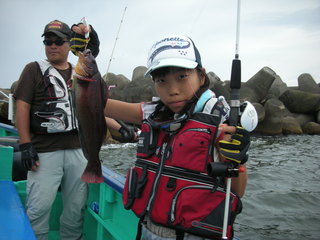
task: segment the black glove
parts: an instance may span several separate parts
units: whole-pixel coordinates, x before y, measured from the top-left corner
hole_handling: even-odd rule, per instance
[[[21,159],[22,163],[26,170],[31,170],[33,166],[37,166],[36,163],[36,161],[40,161],[39,160],[37,153],[34,148],[31,142],[29,143],[20,144],[19,146],[21,153]]]
[[[86,39],[84,35],[79,34],[73,31],[72,30],[71,36],[70,43],[70,48],[73,53],[73,54],[77,56],[77,52],[79,51],[83,52],[87,45],[87,49],[90,49],[94,57],[97,57],[99,50],[100,43],[97,32],[95,31],[91,25],[90,24],[91,31],[89,34],[89,39]],[[73,26],[77,26],[78,25],[82,23],[80,23],[78,24],[76,24],[72,25],[71,29],[71,31]]]
[[[250,144],[250,133],[243,128],[238,126],[236,128],[236,132],[232,135],[231,140],[230,142],[224,140],[220,140],[219,142],[220,148],[220,152],[224,158],[228,161],[230,161],[237,164],[243,164],[248,160],[248,156],[247,152],[249,148]]]
[[[121,135],[123,139],[123,141],[127,142],[131,142],[136,140],[137,136],[136,132],[139,130],[135,127],[128,125],[126,127],[122,126],[119,130],[119,132]]]

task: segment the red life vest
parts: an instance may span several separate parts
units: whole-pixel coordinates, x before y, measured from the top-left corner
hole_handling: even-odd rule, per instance
[[[217,179],[207,175],[207,165],[217,157],[215,151],[214,144],[217,140],[217,133],[216,128],[221,122],[221,116],[200,112],[193,114],[176,133],[172,134],[153,127],[148,120],[143,122],[137,150],[137,159],[134,166],[128,170],[123,196],[123,203],[126,209],[131,209],[140,219],[147,214],[154,223],[204,237],[215,239],[221,239],[222,234],[225,193],[224,186],[219,184]],[[230,199],[229,223],[227,237],[231,239],[233,235],[232,225],[237,214],[241,212],[241,202],[238,196],[232,193]]]

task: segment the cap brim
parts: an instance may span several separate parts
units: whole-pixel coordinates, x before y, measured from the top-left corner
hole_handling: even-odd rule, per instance
[[[145,76],[149,76],[151,72],[157,69],[165,67],[178,67],[190,69],[196,68],[198,64],[197,62],[191,60],[178,58],[171,58],[169,59],[164,59],[156,61],[149,67],[145,74]]]
[[[61,38],[68,38],[69,36],[58,31],[53,30],[50,30],[46,31],[46,32],[42,34],[42,37],[49,33],[52,33],[56,35]]]

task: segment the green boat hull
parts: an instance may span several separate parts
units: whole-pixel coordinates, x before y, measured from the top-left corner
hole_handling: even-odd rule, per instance
[[[135,239],[137,229],[138,219],[132,212],[124,209],[122,202],[122,194],[124,182],[125,181],[124,177],[103,166],[103,170],[104,182],[100,184],[89,184],[89,194],[85,211],[83,234],[83,239],[88,240],[120,240]],[[12,177],[12,166],[14,154],[14,148],[9,146],[3,146],[0,141],[0,157],[1,161],[0,180],[11,181]],[[61,194],[59,191],[53,205],[50,217],[50,225],[49,240],[59,240],[59,220],[62,210],[62,203]],[[22,181],[13,181],[23,206],[26,198],[26,180]],[[17,136],[16,130],[10,127],[6,128],[1,125],[0,128],[0,137],[4,138],[13,136]],[[5,208],[5,206],[0,206],[1,207]]]

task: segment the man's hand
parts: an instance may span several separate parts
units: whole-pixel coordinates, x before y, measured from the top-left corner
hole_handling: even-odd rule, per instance
[[[219,142],[221,155],[228,161],[235,162],[233,163],[239,164],[243,164],[248,160],[248,156],[247,152],[249,148],[250,144],[250,133],[241,127],[237,126],[234,133],[231,135],[231,139],[229,140],[220,140]]]
[[[98,36],[98,35],[91,25],[90,26],[86,26],[82,23],[78,23],[80,24],[74,24],[71,28],[72,32],[70,42],[70,48],[73,53],[77,56],[77,52],[79,51],[83,52],[86,48],[90,49],[94,57],[98,56],[100,42]],[[89,38],[87,39],[86,40],[85,35],[88,31],[89,33]]]
[[[36,170],[39,165],[39,159],[37,153],[33,147],[32,143],[30,142],[28,143],[24,143],[19,145],[19,146],[21,153],[21,159],[22,163],[26,170],[30,171],[28,170],[36,171]]]
[[[86,33],[91,32],[91,30],[90,26],[86,26],[82,23],[78,23],[80,24],[74,25],[76,24],[72,25],[71,30],[77,34],[79,34],[85,36]]]
[[[122,126],[119,130],[119,134],[120,133],[122,137],[125,142],[133,142],[137,141],[137,136],[138,128],[128,125],[125,127]]]

